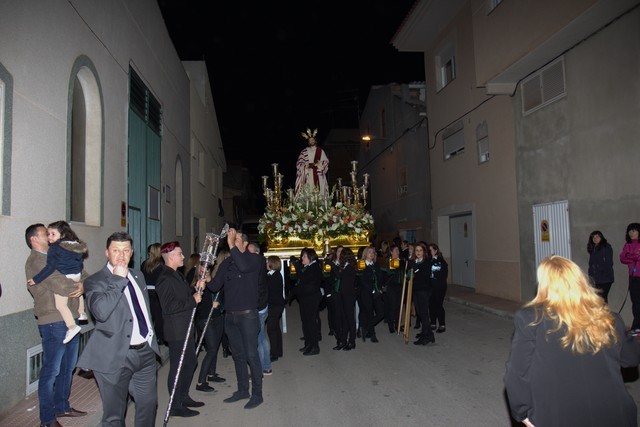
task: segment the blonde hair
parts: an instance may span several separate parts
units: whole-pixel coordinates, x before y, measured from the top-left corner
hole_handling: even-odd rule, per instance
[[[535,308],[536,317],[531,325],[537,325],[546,317],[554,321],[557,325],[546,333],[558,332],[562,327],[566,327],[566,333],[561,340],[562,348],[570,348],[572,352],[580,354],[590,353],[594,354],[618,341],[615,329],[615,319],[604,301],[590,285],[588,279],[579,267],[573,262],[560,256],[551,256],[542,261],[537,270],[538,291],[536,297],[524,306]]]

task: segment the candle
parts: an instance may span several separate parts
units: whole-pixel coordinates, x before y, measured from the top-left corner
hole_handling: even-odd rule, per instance
[[[337,178],[337,186],[338,188],[342,188],[342,178],[338,177],[340,178]]]
[[[288,191],[288,195],[290,202],[293,202],[294,196],[294,190],[291,188],[289,188]]]
[[[267,189],[268,181],[268,176],[262,176],[262,181],[263,190],[265,190]]]
[[[356,182],[356,172],[354,171],[351,172],[352,183],[355,184]]]
[[[273,169],[273,175],[275,178],[278,174],[278,163],[272,163],[272,165],[271,165]]]
[[[277,177],[278,186],[282,186],[283,179],[283,175],[282,174],[278,174]]]
[[[368,187],[369,183],[369,176],[371,176],[367,173],[365,173],[364,175],[363,173],[364,182],[364,186],[367,187]]]
[[[357,171],[357,167],[358,161],[354,160],[352,162],[351,160],[352,167],[352,171],[355,172]]]

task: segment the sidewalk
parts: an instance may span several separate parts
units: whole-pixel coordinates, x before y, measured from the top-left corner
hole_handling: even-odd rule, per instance
[[[70,400],[74,408],[88,412],[88,416],[76,418],[63,418],[58,421],[65,427],[93,427],[99,425],[102,414],[100,395],[94,379],[87,379],[74,375]],[[475,293],[474,289],[456,285],[449,285],[446,300],[450,302],[470,307],[506,318],[512,318],[514,313],[521,305],[520,303]],[[0,427],[39,427],[39,422],[38,398],[37,393],[33,393],[0,417]],[[163,408],[159,408],[158,420],[162,420],[163,414]],[[168,358],[168,351],[167,347],[160,347],[164,352]],[[163,387],[164,383],[158,384]]]

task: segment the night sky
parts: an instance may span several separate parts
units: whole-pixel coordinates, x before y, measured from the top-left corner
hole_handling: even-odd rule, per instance
[[[358,119],[371,86],[424,80],[423,56],[419,53],[400,53],[389,43],[415,0],[335,0],[273,1],[158,0],[167,27],[181,60],[206,60],[227,162],[242,160],[255,176],[270,175],[270,164],[276,161],[287,178],[295,173],[295,163],[298,153],[307,143],[299,134],[308,127],[317,128],[320,143],[332,127],[358,128]],[[248,150],[249,144],[260,148]]]

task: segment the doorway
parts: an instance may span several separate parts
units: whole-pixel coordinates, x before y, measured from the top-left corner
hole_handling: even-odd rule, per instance
[[[458,216],[453,216],[449,218],[449,224],[451,248],[451,273],[452,283],[472,288],[475,288],[475,267],[474,246],[473,219],[471,213]]]

